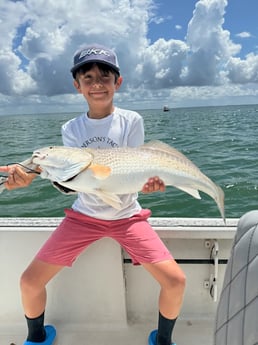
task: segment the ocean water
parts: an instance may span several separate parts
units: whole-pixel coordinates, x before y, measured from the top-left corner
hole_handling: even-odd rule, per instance
[[[239,217],[249,210],[258,209],[258,142],[257,138],[258,126],[258,105],[240,106],[207,107],[171,109],[168,113],[161,110],[139,110],[145,121],[146,141],[157,139],[164,141],[182,152],[190,159],[208,176],[225,191],[225,210],[227,218]],[[60,130],[61,125],[69,119],[79,115],[75,113],[63,113],[61,114],[45,114],[0,116],[1,129],[0,146],[0,165],[8,164],[21,161],[29,157],[34,149],[45,146],[62,144]],[[4,191],[0,196],[0,217],[58,217],[64,215],[63,211],[65,207],[70,207],[75,197],[63,195],[51,186],[50,182],[39,177],[28,188],[11,191]],[[172,187],[168,187],[164,193],[155,193],[147,195],[139,193],[139,200],[143,207],[150,208],[154,217],[220,217],[216,204],[210,197],[205,194],[201,193],[202,200],[198,200]]]

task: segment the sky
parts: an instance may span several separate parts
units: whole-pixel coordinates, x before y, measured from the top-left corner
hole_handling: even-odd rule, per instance
[[[238,104],[258,104],[258,0],[112,0],[45,0],[1,0],[0,7],[0,114],[19,114],[49,112],[83,112],[87,106],[82,96],[76,93],[70,71],[75,50],[86,44],[97,43],[114,49],[118,56],[123,82],[121,89],[116,93],[114,102],[117,106],[132,109],[158,109],[166,105],[170,107],[212,106]]]

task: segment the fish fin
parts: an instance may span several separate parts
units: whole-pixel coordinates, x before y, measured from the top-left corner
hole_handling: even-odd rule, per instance
[[[170,145],[158,140],[153,140],[149,142],[144,144],[142,147],[145,148],[162,151],[166,153],[177,155],[177,156],[185,159],[189,159],[186,156],[175,148],[171,146]]]
[[[94,193],[95,194],[103,201],[107,204],[118,210],[120,210],[122,207],[122,202],[118,195],[99,189],[97,190],[95,190]]]
[[[144,143],[143,147],[149,148],[152,149],[158,149],[162,151],[169,152],[177,152],[179,151],[168,144],[165,143],[159,140],[153,140],[147,143]]]
[[[158,151],[162,152],[166,154],[173,155],[176,159],[183,160],[189,165],[200,171],[200,169],[186,156],[175,148],[163,142],[158,140],[154,140],[144,144],[142,147],[143,148],[151,150]]]
[[[201,199],[200,195],[198,190],[188,187],[174,186],[177,188],[187,193],[197,199]]]
[[[96,164],[91,164],[88,169],[91,170],[95,178],[102,180],[105,179],[110,176],[111,170],[112,169],[108,166]]]
[[[171,146],[159,140],[152,140],[148,142],[143,144],[144,147],[154,147],[152,148],[156,147],[163,148],[164,150],[172,148],[171,147]]]
[[[65,168],[61,168],[53,166],[49,166],[39,165],[42,171],[40,175],[42,177],[40,178],[52,180],[58,182],[64,182],[72,179],[82,171],[87,168],[87,164],[83,162],[79,162],[79,163],[69,165],[69,166]]]

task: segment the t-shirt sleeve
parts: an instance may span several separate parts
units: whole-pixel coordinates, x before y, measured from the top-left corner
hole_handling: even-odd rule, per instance
[[[130,147],[136,147],[144,144],[144,125],[143,118],[139,116],[133,122],[131,126],[130,132],[128,136],[128,138],[127,145]]]
[[[76,137],[72,131],[67,124],[64,124],[61,128],[62,139],[64,147],[65,146],[76,147],[78,146],[77,143]]]

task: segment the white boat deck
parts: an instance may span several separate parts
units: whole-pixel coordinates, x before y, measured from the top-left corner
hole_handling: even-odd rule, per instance
[[[116,242],[106,238],[93,244],[77,261],[72,268],[65,268],[48,286],[48,302],[45,322],[56,325],[58,336],[54,345],[70,345],[77,344],[94,345],[101,344],[146,345],[149,332],[157,326],[157,303],[159,287],[142,267],[132,265],[126,253],[124,253]],[[150,222],[168,247],[187,275],[187,285],[184,303],[181,314],[174,331],[174,341],[179,345],[212,345],[215,313],[226,266],[237,224],[238,219],[228,219],[226,226],[221,219],[172,218],[151,218]],[[19,276],[41,245],[59,223],[62,218],[0,218],[0,263],[1,285],[0,308],[0,345],[22,345],[26,336],[26,328],[19,295]],[[210,291],[212,284],[214,293],[212,297]]]
[[[74,326],[56,323],[58,334],[54,345],[100,345],[122,345],[140,345],[142,344],[147,345],[147,340],[149,332],[153,329],[153,323],[143,323],[116,328],[111,325],[99,325],[99,327],[87,327],[86,325]],[[212,338],[213,328],[213,324],[212,320],[197,320],[193,321],[189,320],[179,320],[176,325],[174,333],[174,341],[176,341],[177,345],[213,345]],[[0,328],[1,336],[0,334],[1,345],[23,345],[24,339],[26,332],[26,328],[21,326],[16,329],[10,328],[9,330]]]

